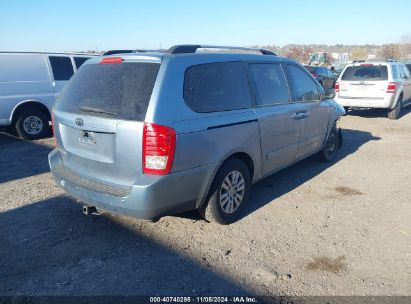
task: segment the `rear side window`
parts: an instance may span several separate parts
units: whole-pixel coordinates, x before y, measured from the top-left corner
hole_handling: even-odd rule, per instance
[[[318,88],[316,82],[305,72],[300,68],[296,66],[292,65],[288,65],[288,74],[290,81],[293,94],[294,100],[298,102],[304,102],[319,101],[320,99]]]
[[[41,54],[0,54],[0,82],[7,82],[30,81],[50,81],[50,79],[47,62],[45,56]]]
[[[392,64],[392,75],[394,79],[398,79],[399,77],[398,69],[398,65],[394,64],[393,66]]]
[[[69,57],[49,56],[49,58],[55,81],[64,81],[69,80],[74,73],[73,67],[71,61]]]
[[[194,111],[203,113],[241,109],[251,107],[251,99],[250,90],[246,74],[244,68],[243,63],[239,62],[225,62],[223,63],[214,63],[191,66],[186,70],[184,84],[184,99],[187,105]]]
[[[404,65],[403,68],[404,66],[404,71],[407,77],[407,78],[411,78],[410,72],[408,68],[406,68],[408,67]]]
[[[289,94],[288,87],[285,76],[280,64],[249,64],[257,91],[257,100],[256,102],[257,106],[261,106],[279,104],[283,104],[288,103],[290,99]]]
[[[85,57],[74,57],[75,64],[77,69],[79,69],[83,63],[89,59],[91,58]]]
[[[59,100],[56,105],[56,110],[74,113],[84,113],[88,115],[111,117],[127,120],[131,120],[144,121],[149,102],[159,69],[160,64],[156,63],[122,63],[120,64],[89,64],[84,66],[77,72],[64,90]]]
[[[388,75],[387,66],[366,64],[359,66],[353,66],[347,67],[341,79],[351,81],[373,81],[388,80]]]
[[[404,80],[404,79],[407,80],[409,78],[408,75],[407,75],[405,70],[402,65],[399,65],[400,77],[400,78]]]

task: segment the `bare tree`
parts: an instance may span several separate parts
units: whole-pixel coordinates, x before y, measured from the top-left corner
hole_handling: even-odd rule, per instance
[[[384,60],[391,59],[400,59],[401,57],[401,48],[399,44],[388,44],[384,45],[378,50],[377,57]]]
[[[401,36],[400,41],[401,58],[408,59],[408,58],[411,59],[411,33],[406,33]]]
[[[362,47],[356,47],[358,48],[354,48],[350,55],[350,58],[353,60],[366,60],[368,57],[368,52],[366,48]]]
[[[313,49],[300,46],[290,46],[285,52],[285,57],[291,58],[297,61],[302,62],[307,62],[309,59],[309,54],[313,51],[311,50]]]

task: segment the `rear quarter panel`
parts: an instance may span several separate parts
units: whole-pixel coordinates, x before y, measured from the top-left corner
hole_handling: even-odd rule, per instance
[[[261,173],[261,157],[260,140],[258,124],[255,113],[251,110],[237,113],[232,113],[219,116],[207,117],[197,122],[185,121],[176,123],[174,126],[178,134],[177,139],[176,152],[173,167],[173,171],[180,171],[211,164],[221,163],[235,153],[242,152],[248,154],[253,161],[254,165],[254,169],[253,176],[258,178]],[[247,122],[240,124],[235,124],[239,122]],[[192,130],[187,132],[188,128]],[[181,133],[182,129],[186,131]]]

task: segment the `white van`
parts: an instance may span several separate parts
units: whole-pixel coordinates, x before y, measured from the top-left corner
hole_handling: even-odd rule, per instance
[[[15,128],[20,137],[31,140],[41,138],[46,136],[50,133],[51,109],[64,86],[74,73],[85,61],[94,55],[81,54],[43,53],[35,52],[0,52],[0,129],[10,129]]]

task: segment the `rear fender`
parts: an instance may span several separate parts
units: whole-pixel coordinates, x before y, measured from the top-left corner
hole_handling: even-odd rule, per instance
[[[395,109],[395,108],[397,105],[401,96],[403,96],[403,94],[402,90],[400,91],[398,91],[396,95],[394,100],[390,109]]]

